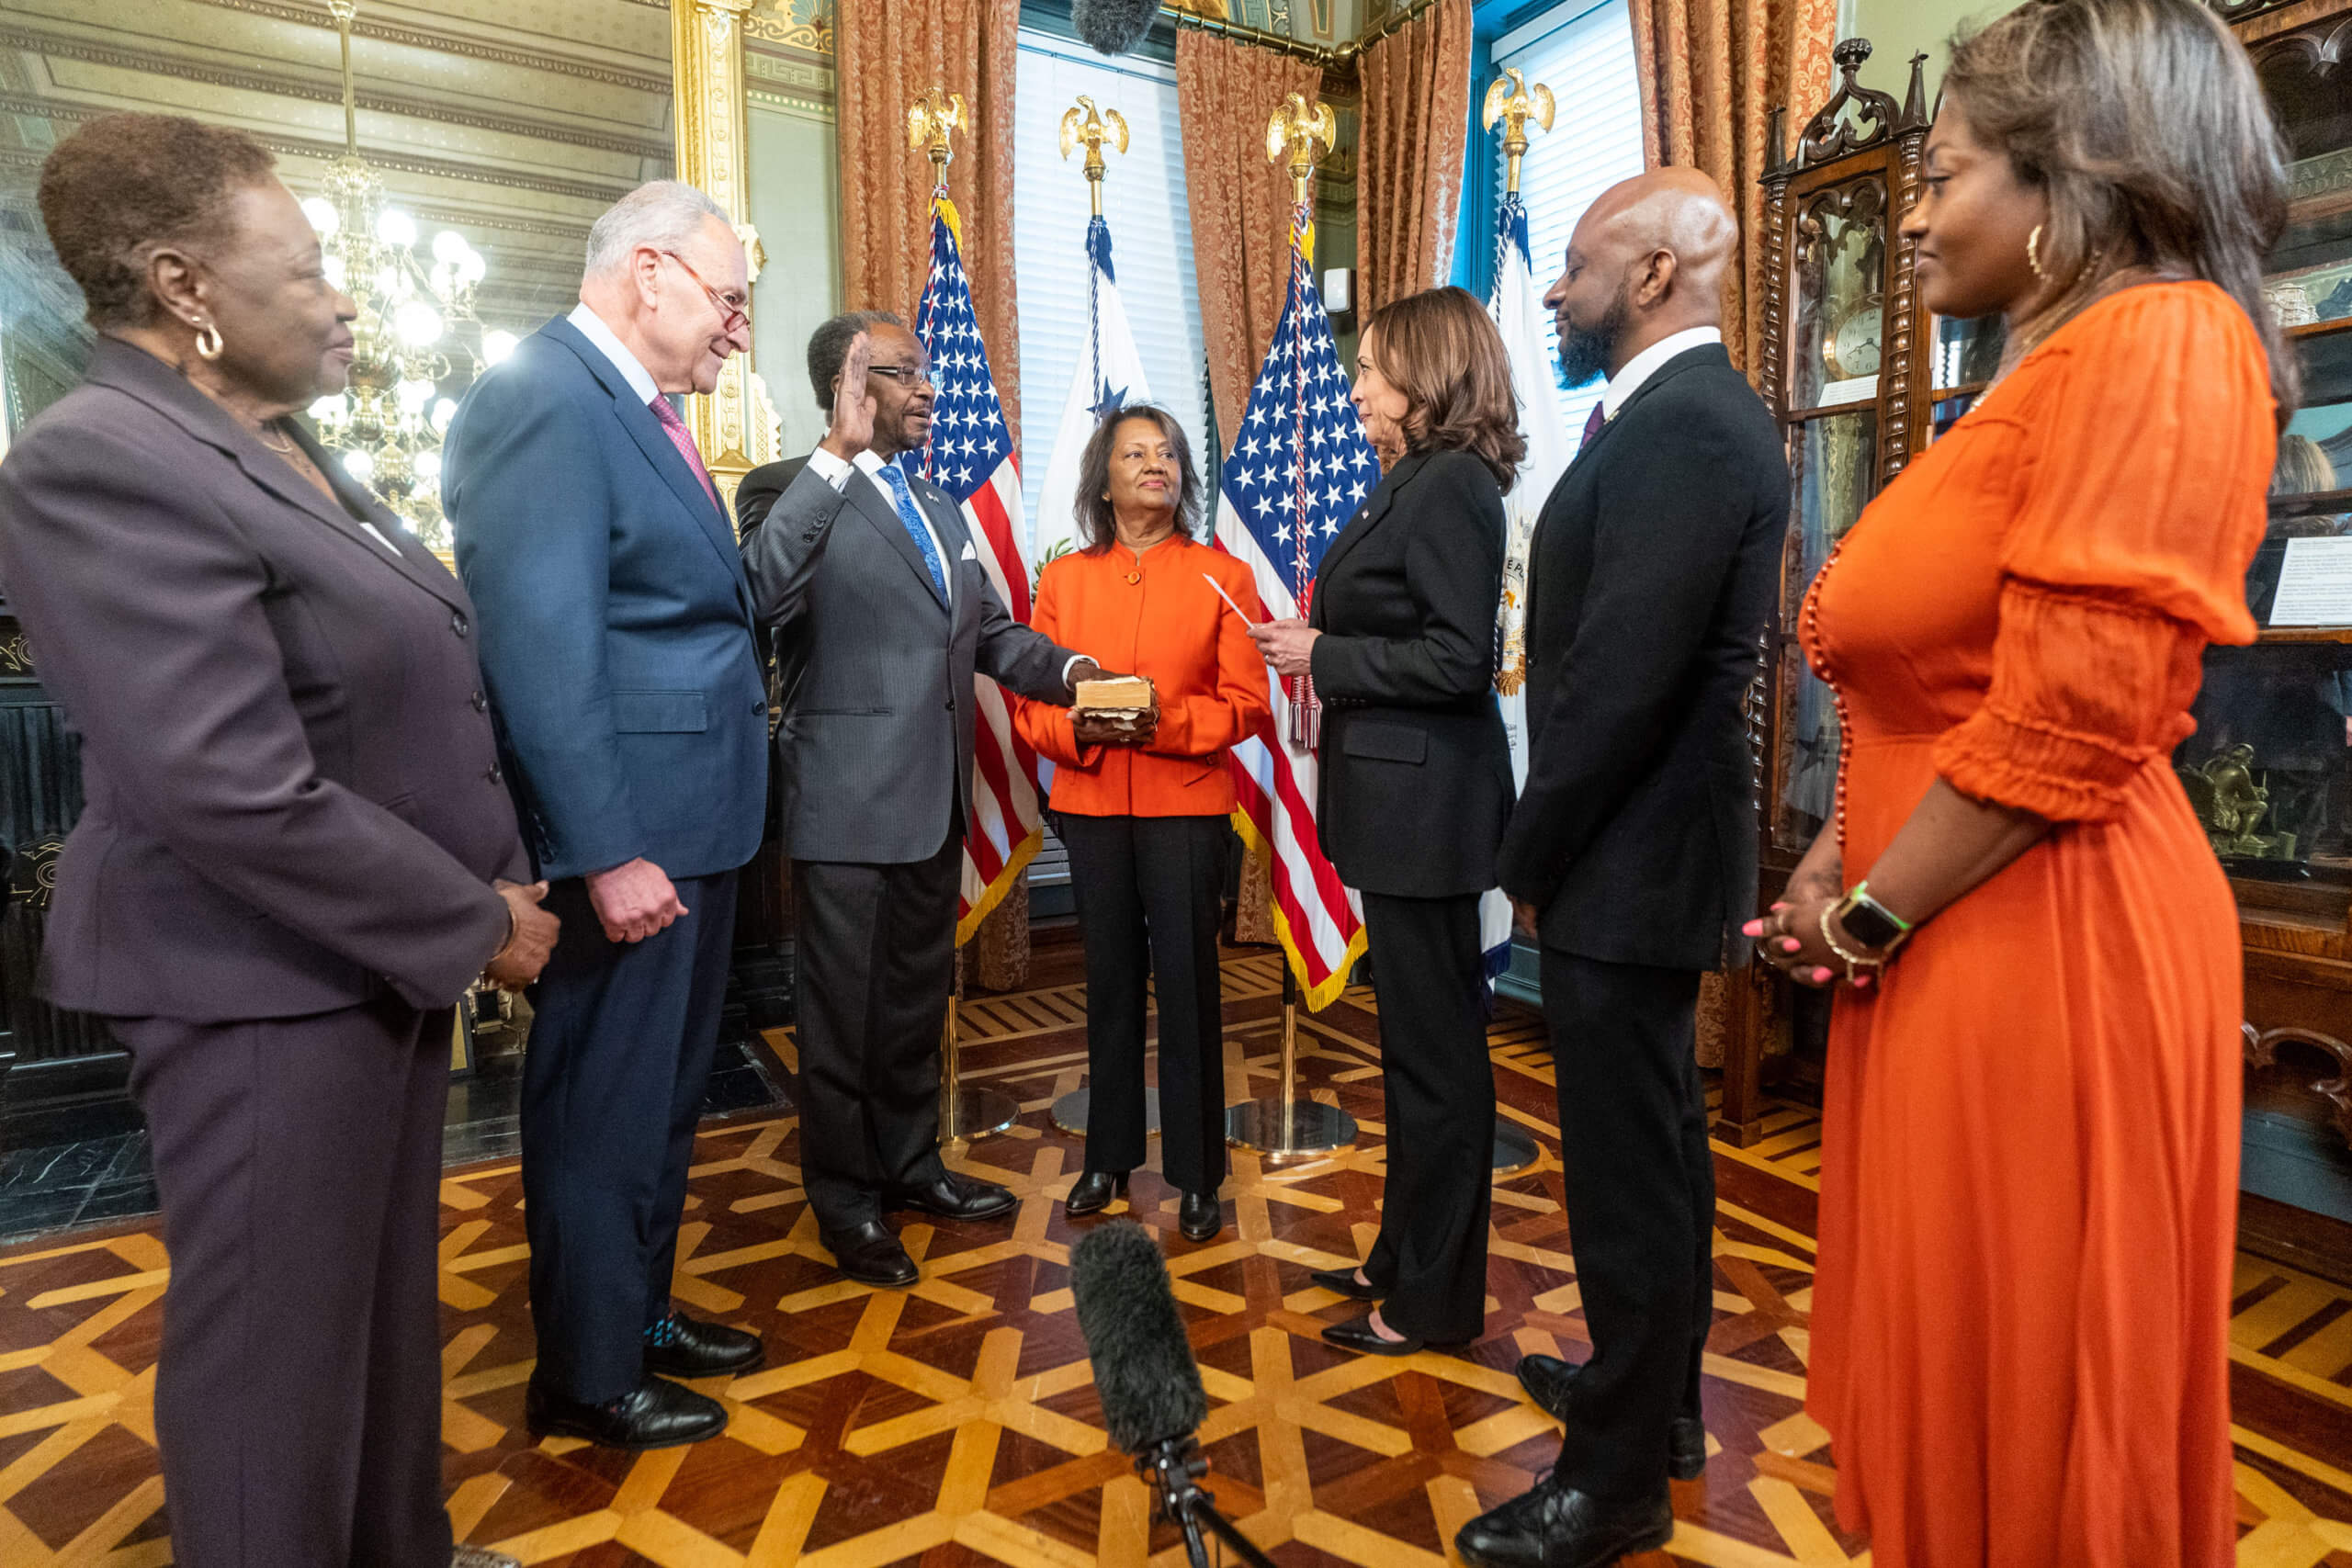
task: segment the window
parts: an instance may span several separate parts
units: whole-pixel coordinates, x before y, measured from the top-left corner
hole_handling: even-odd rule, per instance
[[[1022,469],[1032,546],[1038,495],[1071,378],[1077,373],[1087,326],[1085,236],[1091,211],[1080,152],[1060,156],[1059,120],[1081,93],[1124,116],[1131,135],[1126,154],[1106,150],[1105,215],[1111,228],[1116,283],[1148,379],[1150,397],[1177,414],[1204,473],[1215,471],[1207,443],[1202,384],[1204,355],[1173,69],[1131,57],[1108,62],[1080,44],[1024,28],[1020,34],[1016,92],[1014,237],[1022,345]]]
[[[1559,106],[1551,132],[1534,134],[1521,169],[1521,193],[1529,212],[1532,261],[1539,282],[1557,276],[1569,237],[1587,208],[1606,188],[1644,170],[1641,111],[1631,30],[1625,0],[1587,6],[1571,0],[1497,39],[1492,57],[1495,71],[1516,66],[1527,82],[1547,85]],[[1597,379],[1582,389],[1560,389],[1559,400],[1566,429],[1579,432],[1604,386]],[[1501,136],[1491,137],[1498,166],[1495,190],[1503,190]],[[1493,215],[1483,221],[1491,233]]]

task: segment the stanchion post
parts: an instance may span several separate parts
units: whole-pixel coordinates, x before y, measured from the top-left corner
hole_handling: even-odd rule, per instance
[[[1295,1159],[1317,1157],[1346,1149],[1353,1145],[1358,1131],[1354,1119],[1338,1107],[1297,1097],[1297,1016],[1299,998],[1295,977],[1285,953],[1283,965],[1283,1005],[1281,1032],[1281,1082],[1279,1095],[1229,1107],[1227,1113],[1227,1141],[1278,1163]]]

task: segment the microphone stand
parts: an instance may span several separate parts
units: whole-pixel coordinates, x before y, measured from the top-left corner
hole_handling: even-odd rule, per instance
[[[1216,1508],[1214,1497],[1199,1484],[1198,1478],[1208,1471],[1208,1461],[1201,1455],[1195,1436],[1159,1440],[1136,1457],[1135,1469],[1155,1494],[1159,1513],[1176,1523],[1183,1533],[1188,1558],[1193,1568],[1210,1568],[1204,1529],[1232,1550],[1250,1568],[1277,1568],[1272,1560],[1246,1538]]]

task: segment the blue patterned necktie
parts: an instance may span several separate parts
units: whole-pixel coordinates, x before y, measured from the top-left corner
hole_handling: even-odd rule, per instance
[[[929,530],[924,524],[902,470],[894,463],[885,461],[880,467],[879,475],[892,492],[899,519],[918,548],[942,599],[946,599],[946,585],[942,563]]]

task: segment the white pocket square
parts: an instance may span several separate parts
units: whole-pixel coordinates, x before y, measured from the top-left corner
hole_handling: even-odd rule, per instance
[[[959,560],[978,560],[977,553],[973,543],[967,539],[963,547]]]

